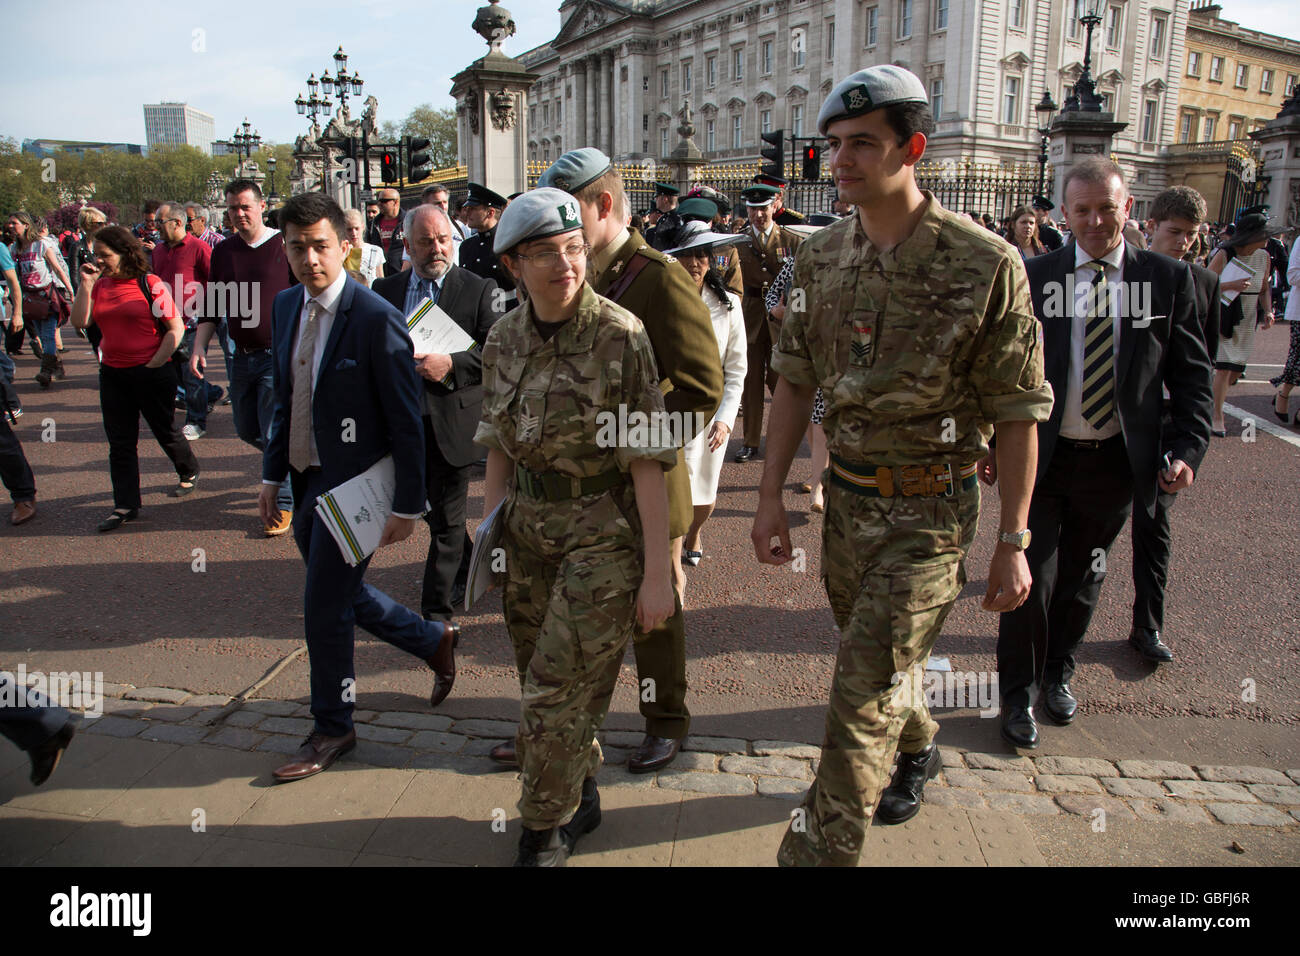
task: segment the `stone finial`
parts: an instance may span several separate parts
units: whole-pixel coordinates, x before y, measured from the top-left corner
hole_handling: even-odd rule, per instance
[[[500,6],[497,0],[491,0],[490,5],[479,8],[472,27],[489,45],[491,53],[501,53],[501,48],[505,40],[516,33],[516,25],[509,11]]]

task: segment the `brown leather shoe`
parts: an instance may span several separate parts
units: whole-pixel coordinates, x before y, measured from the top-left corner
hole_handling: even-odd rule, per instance
[[[680,751],[682,740],[667,738],[647,734],[638,748],[628,761],[628,770],[632,773],[647,773],[659,770],[672,762]]]
[[[346,735],[339,737],[330,737],[314,732],[309,736],[290,762],[274,770],[273,775],[277,782],[289,782],[312,776],[329,768],[339,757],[353,749],[356,743],[356,735],[354,730],[350,730]]]
[[[492,761],[501,765],[517,769],[519,765],[515,739],[511,739],[496,746],[489,752],[489,756]]]
[[[448,696],[453,687],[456,675],[454,649],[458,644],[461,630],[459,626],[451,622],[444,622],[445,631],[437,651],[425,661],[435,674],[433,687],[430,698],[430,707],[436,707]]]
[[[11,518],[12,525],[17,526],[22,524],[34,518],[36,514],[36,508],[34,499],[15,503]]]

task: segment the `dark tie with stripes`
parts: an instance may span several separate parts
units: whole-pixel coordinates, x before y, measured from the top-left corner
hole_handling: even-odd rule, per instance
[[[1081,399],[1081,412],[1083,419],[1096,429],[1101,429],[1110,422],[1114,414],[1114,337],[1108,286],[1106,282],[1105,263],[1100,260],[1093,260],[1084,266],[1097,272],[1087,294]]]

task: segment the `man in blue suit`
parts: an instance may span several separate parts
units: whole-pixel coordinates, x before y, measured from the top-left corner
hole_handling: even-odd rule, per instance
[[[263,464],[263,485],[258,504],[264,521],[278,515],[276,488],[288,475],[294,496],[293,534],[307,566],[304,600],[306,639],[311,663],[311,705],[315,728],[291,761],[273,772],[280,783],[318,774],[355,746],[353,624],[426,661],[436,674],[431,704],[437,706],[451,689],[459,627],[425,619],[363,581],[368,559],[350,568],[325,525],[315,515],[315,499],[391,454],[395,464],[394,510],[384,529],[379,548],[409,537],[425,502],[424,452],[420,386],[413,359],[413,347],[400,313],[351,278],[342,269],[349,248],[343,211],[323,194],[305,194],[292,198],[280,213],[290,265],[302,286],[281,291],[273,302],[273,340],[275,411]]]

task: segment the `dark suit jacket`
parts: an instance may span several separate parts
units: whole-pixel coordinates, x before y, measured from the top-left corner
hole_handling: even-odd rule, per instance
[[[342,289],[330,335],[325,343],[312,403],[312,426],[323,472],[331,487],[351,479],[391,452],[397,468],[393,510],[407,515],[421,512],[426,501],[424,435],[421,419],[419,376],[414,369],[413,347],[400,312],[350,277]],[[297,339],[303,296],[302,286],[295,286],[276,295],[272,313],[274,411],[270,437],[264,452],[263,479],[281,482],[289,473],[289,444],[293,389],[290,362]]]
[[[425,414],[430,418],[434,440],[447,463],[455,467],[467,466],[481,456],[482,449],[474,445],[473,440],[481,415],[483,397],[481,348],[452,354],[454,388],[419,377],[430,400],[424,403]],[[482,347],[492,324],[503,314],[492,309],[498,298],[496,283],[454,265],[445,276],[437,305]],[[404,310],[406,292],[413,272],[409,270],[375,280],[371,289],[400,312]]]
[[[1134,496],[1153,516],[1162,456],[1168,450],[1172,459],[1181,459],[1198,470],[1210,438],[1211,370],[1204,339],[1205,329],[1197,310],[1193,277],[1185,263],[1126,245],[1122,280],[1131,293],[1135,283],[1146,283],[1140,296],[1124,295],[1125,307],[1138,298],[1150,301],[1150,315],[1122,318],[1116,368],[1116,408],[1135,484]],[[1070,277],[1074,270],[1076,245],[1072,239],[1062,249],[1025,261],[1035,313],[1043,327],[1045,372],[1056,397],[1050,418],[1038,424],[1038,481],[1045,475],[1058,437],[1067,397],[1074,287]],[[1163,384],[1170,392],[1169,424],[1162,435]]]

